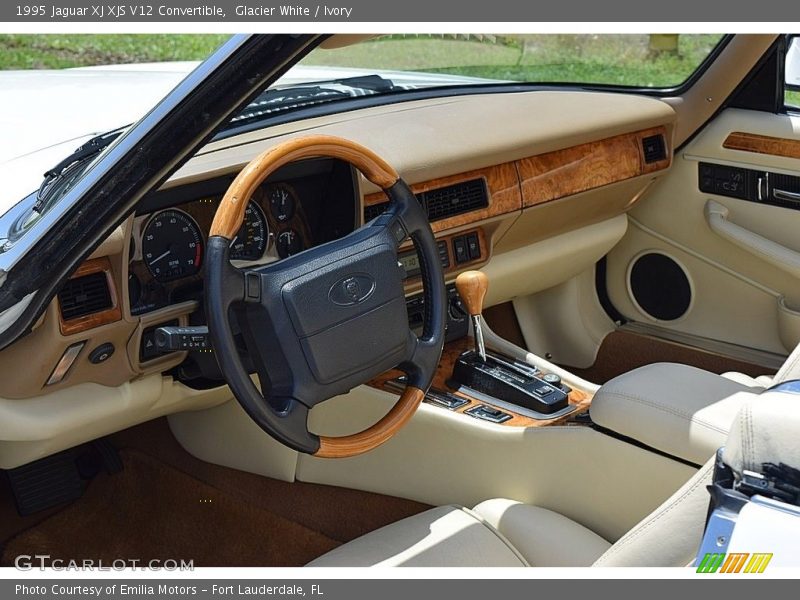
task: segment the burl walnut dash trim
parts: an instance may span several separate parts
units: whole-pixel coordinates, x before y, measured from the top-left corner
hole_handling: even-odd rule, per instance
[[[434,232],[462,226],[505,214],[521,210],[522,204],[518,177],[514,163],[505,163],[495,166],[461,173],[451,176],[435,179],[412,185],[411,188],[414,193],[420,193],[475,179],[485,179],[489,196],[489,204],[487,208],[473,211],[445,219],[432,222],[431,226]],[[387,201],[385,194],[379,192],[365,196],[363,205],[368,206]]]
[[[800,159],[800,140],[786,139],[748,133],[742,132],[732,132],[726,139],[723,144],[723,148],[789,158]]]
[[[468,338],[464,338],[445,344],[440,362],[431,387],[440,390],[445,390],[459,397],[465,398],[469,402],[453,412],[462,413],[481,404],[492,404],[482,401],[460,392],[455,392],[447,385],[447,381],[451,376],[455,362],[463,351],[473,347],[472,339]],[[588,393],[573,389],[569,396],[569,403],[576,407],[574,411],[562,416],[547,420],[536,419],[510,411],[505,407],[494,407],[512,415],[513,417],[500,425],[510,427],[540,427],[556,425],[562,425],[571,418],[588,410],[591,404],[592,396]],[[369,382],[370,386],[392,393],[397,393],[394,389],[386,386],[387,382],[401,375],[401,371],[389,371]]]
[[[626,134],[522,159],[517,162],[521,184],[524,208],[601,187],[667,168],[670,164],[671,151],[665,126]],[[650,164],[645,163],[641,139],[659,134],[664,137],[667,158]]]
[[[105,273],[112,303],[112,307],[108,309],[95,313],[68,320],[63,320],[60,304],[58,308],[59,322],[61,334],[67,336],[119,321],[122,317],[117,295],[110,261],[107,256],[86,261],[77,269],[70,279],[101,272]]]

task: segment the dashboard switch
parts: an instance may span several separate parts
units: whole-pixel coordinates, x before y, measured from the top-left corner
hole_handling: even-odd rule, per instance
[[[159,352],[167,352],[201,350],[205,350],[211,347],[209,332],[207,326],[180,327],[160,327],[156,329],[154,337],[156,346]]]
[[[453,249],[455,258],[455,262],[458,264],[464,263],[469,261],[469,256],[467,248],[467,244],[464,236],[460,237],[453,238]]]
[[[479,240],[477,233],[471,233],[466,236],[466,241],[469,258],[471,260],[475,260],[481,258],[481,252]]]
[[[246,292],[246,299],[250,301],[260,301],[261,283],[260,276],[256,273],[252,272],[245,272]]]
[[[114,354],[115,348],[111,342],[101,344],[89,354],[89,362],[93,364],[100,364],[106,361]]]
[[[482,404],[464,411],[466,412],[464,413],[475,418],[495,423],[502,423],[511,419],[512,415],[509,414],[494,408],[488,405]]]

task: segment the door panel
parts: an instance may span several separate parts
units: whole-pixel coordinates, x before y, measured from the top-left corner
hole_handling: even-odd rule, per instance
[[[751,170],[761,173],[762,198],[767,198],[765,171],[772,174],[771,188],[776,188],[777,175],[800,176],[800,162],[793,153],[800,150],[800,116],[778,115],[728,108],[676,156],[671,172],[655,184],[648,195],[629,213],[630,225],[624,238],[608,256],[607,285],[611,301],[621,313],[631,320],[654,324],[671,330],[784,355],[800,341],[800,201],[797,210],[728,196],[738,193],[736,180],[731,193],[706,178],[702,189],[716,189],[719,193],[701,191],[701,163]],[[646,297],[647,292],[663,292],[666,279],[657,270],[631,284],[630,271],[637,258],[649,252],[661,253],[676,261],[689,280],[690,305],[678,318],[658,319],[644,311],[635,297]],[[742,186],[751,178],[751,191],[758,183],[757,173],[735,172],[743,175]],[[749,136],[731,136],[737,132],[776,139],[766,140]],[[757,141],[743,147],[742,139]],[[725,188],[732,189],[728,179]]]

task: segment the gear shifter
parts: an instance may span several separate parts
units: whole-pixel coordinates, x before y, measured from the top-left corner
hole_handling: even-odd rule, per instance
[[[464,352],[456,361],[450,383],[455,388],[463,387],[506,403],[527,409],[545,418],[568,409],[568,390],[561,383],[560,379],[544,375],[532,366],[493,354],[487,355],[481,327],[483,302],[488,288],[488,278],[484,273],[477,271],[466,271],[456,278],[456,287],[472,320],[476,350]]]
[[[488,277],[483,273],[479,271],[467,271],[458,275],[455,283],[459,294],[471,318],[474,332],[475,346],[475,351],[482,360],[486,361],[486,353],[481,324],[483,303],[488,287]]]

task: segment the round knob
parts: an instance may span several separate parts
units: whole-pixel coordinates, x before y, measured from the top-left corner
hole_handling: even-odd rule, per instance
[[[461,299],[456,297],[450,299],[448,307],[450,318],[455,321],[460,321],[465,318],[467,314]]]
[[[560,376],[554,373],[548,373],[542,376],[542,380],[554,387],[560,388],[562,380]]]
[[[459,274],[455,282],[458,292],[461,297],[468,312],[472,316],[479,315],[482,313],[483,303],[488,287],[488,277],[483,273],[479,271],[468,271]]]

